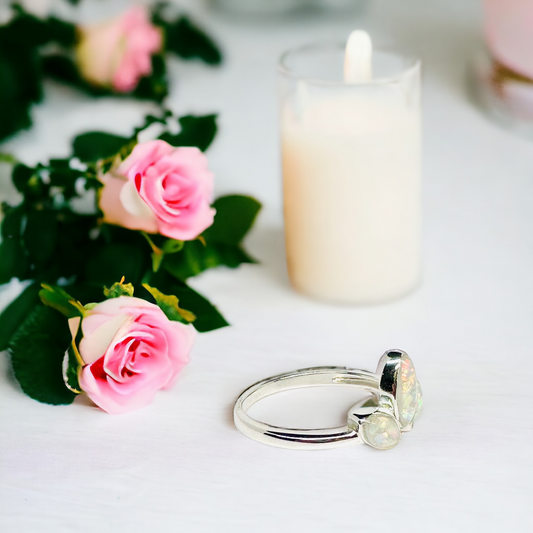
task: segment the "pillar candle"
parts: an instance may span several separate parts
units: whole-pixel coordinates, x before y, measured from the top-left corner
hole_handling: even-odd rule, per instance
[[[419,63],[394,53],[373,53],[368,35],[359,33],[350,38],[345,52],[339,47],[320,45],[308,47],[286,54],[280,67],[282,160],[286,246],[289,277],[292,284],[298,291],[317,298],[341,303],[364,304],[383,302],[397,298],[409,292],[418,284],[421,274],[421,180],[419,78]]]

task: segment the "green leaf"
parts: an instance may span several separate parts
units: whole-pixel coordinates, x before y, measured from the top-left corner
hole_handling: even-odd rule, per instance
[[[10,240],[5,240],[0,243],[0,284],[9,282],[12,278],[25,279],[27,278],[28,268],[28,261],[20,242],[14,239],[8,239]]]
[[[73,142],[73,155],[84,162],[95,162],[102,159],[110,158],[118,154],[125,145],[129,144],[130,140],[128,138],[103,132],[87,132],[76,137]]]
[[[173,22],[165,22],[161,21],[165,32],[166,49],[177,54],[180,57],[187,60],[194,59],[199,59],[208,64],[213,65],[219,65],[222,61],[222,55],[218,47],[209,36],[189,19],[183,16]]]
[[[62,366],[65,353],[71,341],[67,320],[52,309],[40,305],[35,307],[15,333],[9,347],[14,373],[23,391],[32,398],[41,402],[56,405],[62,405],[71,404],[76,395],[66,387],[63,379]]]
[[[220,266],[225,266],[231,268],[235,268],[244,263],[255,263],[256,261],[247,254],[239,245],[235,245],[213,242],[208,242],[204,245],[198,241],[190,241],[186,243],[182,252],[165,257],[163,265],[166,270],[175,277],[183,281],[191,277],[195,276],[208,269]]]
[[[150,75],[142,78],[136,88],[132,93],[134,97],[141,99],[152,100],[161,103],[168,94],[168,82],[166,72],[166,65],[164,57],[160,55],[155,55],[151,57],[152,67],[152,71]]]
[[[69,294],[59,287],[42,284],[42,288],[39,292],[39,296],[44,304],[55,309],[61,313],[67,318],[71,318],[84,315],[84,307]]]
[[[183,249],[185,242],[172,239],[166,240],[161,248],[157,247],[146,233],[142,232],[150,244],[153,251],[151,255],[152,259],[152,271],[157,273],[166,255],[171,254],[177,253]]]
[[[160,267],[165,255],[164,251],[158,246],[154,243],[153,236],[151,237],[147,232],[141,231],[141,235],[145,238],[153,252],[151,255],[152,261],[152,268],[153,272],[157,272]]]
[[[103,290],[103,286],[110,286],[123,277],[131,282],[134,286],[140,283],[143,274],[150,263],[150,250],[141,242],[142,246],[138,246],[119,242],[105,246],[99,249],[87,261],[85,269],[85,280],[92,283],[99,283]]]
[[[78,70],[77,66],[73,59],[59,53],[42,56],[42,70],[46,75],[63,83],[71,86],[95,97],[110,96],[117,95],[112,90],[106,87],[92,85],[83,78]]]
[[[76,25],[54,17],[51,17],[46,21],[48,33],[48,39],[61,45],[67,47],[73,47],[76,43],[77,34]]]
[[[17,329],[26,318],[32,309],[39,304],[39,285],[34,283],[29,286],[14,300],[8,305],[0,315],[0,351],[6,350],[13,335]]]
[[[60,188],[63,196],[67,201],[77,196],[79,196],[76,190],[76,181],[81,178],[86,180],[87,173],[83,171],[77,170],[70,168],[70,159],[51,159],[48,166],[49,172],[50,186],[56,187]]]
[[[31,114],[31,106],[42,99],[43,91],[42,82],[41,61],[36,42],[32,42],[32,38],[36,35],[35,31],[28,34],[15,17],[9,24],[0,27],[0,108],[2,112],[2,117],[0,121],[0,142],[20,130],[28,128],[32,125]]]
[[[161,249],[166,254],[173,254],[179,252],[183,249],[185,243],[182,241],[171,239],[167,239],[164,243]]]
[[[153,272],[158,272],[159,269],[165,256],[163,253],[157,252],[155,252],[151,254],[152,262],[152,268]]]
[[[55,41],[66,32],[57,29],[58,19],[52,19],[45,20],[34,16],[24,11],[20,5],[14,4],[15,16],[11,19],[7,25],[1,27],[2,35],[8,42],[22,46],[38,47]],[[63,27],[69,23],[62,23]]]
[[[50,167],[57,169],[69,169],[70,167],[70,159],[63,159],[53,158],[49,160],[49,163]]]
[[[2,152],[0,152],[0,163],[15,164],[19,163],[18,162],[17,158],[11,154]]]
[[[115,282],[110,288],[104,287],[104,293],[105,297],[109,299],[116,298],[123,296],[127,296],[132,297],[134,293],[134,286],[130,283],[124,285],[123,280],[119,282]]]
[[[166,125],[168,118],[173,116],[173,113],[169,110],[162,108],[160,110],[161,116],[147,115],[144,117],[144,121],[142,125],[135,128],[134,131],[133,139],[136,139],[138,134],[146,129],[155,123]]]
[[[42,86],[43,70],[42,66],[43,62],[40,47],[51,43],[55,43],[61,46],[72,47],[76,40],[76,29],[74,25],[53,17],[43,20],[24,12],[22,8],[15,4],[13,18],[7,23],[0,27],[0,78],[2,82],[0,86],[0,109],[2,109],[2,118],[0,122],[0,140],[8,137],[20,130],[31,126],[31,106],[42,99],[43,90]]]
[[[52,258],[58,238],[58,225],[56,219],[56,213],[49,210],[41,211],[30,211],[27,216],[27,220],[23,235],[23,240],[30,259],[34,263],[38,265],[44,265]]]
[[[172,278],[166,271],[161,271],[156,274],[152,275],[149,283],[152,287],[155,286],[166,294],[174,295],[178,298],[180,305],[194,313],[196,319],[193,324],[196,330],[200,332],[206,332],[225,327],[229,325],[217,308],[204,297],[182,282]]]
[[[228,323],[215,306],[204,297],[185,284],[181,285],[175,285],[172,293],[176,295],[183,306],[193,312],[197,317],[193,325],[200,332],[207,332],[228,326]]]
[[[14,277],[21,279],[26,279],[28,272],[28,260],[23,246],[21,240],[21,234],[23,222],[25,218],[25,213],[22,206],[14,209],[7,210],[1,226],[2,241],[0,244],[0,284],[6,283]]]
[[[143,284],[143,286],[152,296],[157,304],[169,319],[169,320],[181,322],[187,324],[193,322],[196,318],[194,314],[184,309],[180,308],[178,299],[176,295],[166,295],[154,287],[152,287],[147,284]]]
[[[212,206],[216,209],[215,219],[213,225],[204,232],[204,236],[207,241],[236,245],[241,243],[245,236],[252,227],[261,208],[261,204],[255,199],[249,196],[235,195],[228,195],[217,199]]]
[[[168,132],[163,133],[159,138],[174,146],[195,146],[204,152],[210,146],[216,135],[217,131],[217,122],[216,124],[217,115],[213,114],[212,115],[200,116],[189,115],[181,117],[179,120],[181,130],[178,134],[174,135]]]
[[[261,206],[257,200],[246,196],[231,195],[217,199],[214,204],[217,211],[213,225],[204,232],[203,236],[205,244],[198,240],[186,242],[182,251],[171,256],[166,256],[163,262],[163,267],[175,277],[183,281],[208,269],[223,266],[235,268],[244,263],[255,263],[256,261],[246,253],[242,247],[241,242],[254,223]]]
[[[19,164],[13,168],[12,175],[12,181],[17,190],[23,194],[26,194],[29,187],[31,178],[35,175],[35,169],[25,166],[27,165]]]
[[[101,87],[92,86],[82,78],[73,59],[60,54],[52,54],[42,57],[42,69],[45,74],[50,77],[96,97],[101,96],[109,96],[113,94],[111,90]]]
[[[83,283],[78,283],[80,282],[67,286],[69,294],[70,294],[79,302],[90,302],[83,306],[85,310],[89,310],[92,308],[104,299],[103,290],[103,284]]]
[[[23,205],[13,208],[5,204],[1,207],[4,212],[4,217],[1,224],[1,234],[3,239],[16,238],[20,238],[22,231],[22,229],[25,213]]]
[[[93,256],[95,248],[103,244],[103,239],[95,240],[90,237],[97,224],[97,214],[91,215],[81,215],[73,213],[65,207],[55,211],[58,226],[56,247],[49,261],[45,264],[33,263],[31,274],[32,278],[38,278],[43,281],[56,282],[60,277],[72,280],[73,276],[80,276],[84,271],[88,259]],[[102,294],[102,286],[100,286],[100,297]]]

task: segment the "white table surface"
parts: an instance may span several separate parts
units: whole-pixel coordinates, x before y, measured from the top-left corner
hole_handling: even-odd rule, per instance
[[[225,47],[227,61],[220,70],[173,62],[171,72],[176,79],[169,104],[177,111],[220,112],[221,133],[209,153],[219,193],[234,191],[255,194],[266,208],[247,244],[263,264],[207,273],[193,283],[221,308],[234,326],[200,336],[190,363],[174,390],[159,394],[152,406],[128,415],[112,417],[82,402],[66,407],[44,406],[24,396],[11,376],[7,357],[0,357],[0,525],[1,533],[72,532],[320,532],[329,531],[394,532],[528,532],[533,527],[533,423],[532,410],[533,298],[533,142],[514,136],[487,121],[469,101],[464,85],[468,62],[480,43],[480,13],[476,0],[375,0],[365,18],[321,18],[252,25],[214,15],[192,1],[194,11]],[[356,25],[370,29],[378,43],[397,43],[425,60],[424,139],[425,278],[419,291],[393,304],[366,308],[335,307],[311,301],[291,291],[286,278],[283,251],[275,76],[276,58],[287,47],[322,38],[344,38]],[[412,354],[425,394],[425,411],[414,429],[393,451],[379,452],[365,446],[317,452],[299,452],[266,447],[245,438],[232,426],[232,402],[247,385],[270,375],[312,365],[346,365],[373,370],[384,349],[400,347]],[[52,85],[47,90],[47,104],[35,110],[36,128],[4,146],[29,162],[67,153],[69,137],[90,127],[127,133],[150,106],[126,101],[94,100]],[[282,424],[330,425],[341,424],[354,397],[344,391],[318,390],[280,395],[257,407],[256,414]],[[2,175],[2,189],[7,195],[6,176]]]

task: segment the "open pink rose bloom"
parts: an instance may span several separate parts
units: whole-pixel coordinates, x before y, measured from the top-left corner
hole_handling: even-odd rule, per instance
[[[157,391],[171,387],[182,369],[189,362],[189,354],[197,334],[193,326],[169,320],[159,307],[139,298],[123,296],[102,302],[89,311],[80,323],[83,336],[79,346],[79,352],[86,366],[82,368],[79,380],[83,390],[96,405],[111,414],[120,414],[140,408],[151,403]],[[73,337],[78,330],[80,318],[74,318],[69,321]]]
[[[80,30],[80,40],[77,50],[77,60],[80,71],[86,80],[96,85],[111,88],[118,92],[127,93],[134,90],[142,77],[150,75],[152,71],[151,56],[160,51],[162,46],[162,39],[161,30],[151,23],[148,9],[143,6],[133,6],[119,18],[106,23],[85,27]]]
[[[100,199],[100,207],[104,214],[104,221],[134,230],[140,230],[150,233],[158,233],[177,240],[193,240],[213,223],[215,210],[210,207],[213,191],[213,174],[209,171],[207,157],[196,147],[181,147],[175,148],[160,139],[136,145],[132,152],[116,170],[101,178],[104,185]]]

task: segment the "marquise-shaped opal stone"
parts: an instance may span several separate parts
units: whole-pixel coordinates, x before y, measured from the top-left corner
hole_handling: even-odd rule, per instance
[[[362,424],[362,436],[364,441],[372,447],[383,450],[392,448],[398,444],[401,434],[400,428],[397,421],[393,416],[380,412],[376,412],[368,417]]]
[[[396,401],[397,399],[400,423],[403,428],[409,425],[414,421],[419,405],[419,396],[418,392],[419,388],[415,370],[413,363],[408,355],[404,354],[401,359],[401,364],[398,379]],[[420,391],[420,403],[421,401],[421,389]]]

